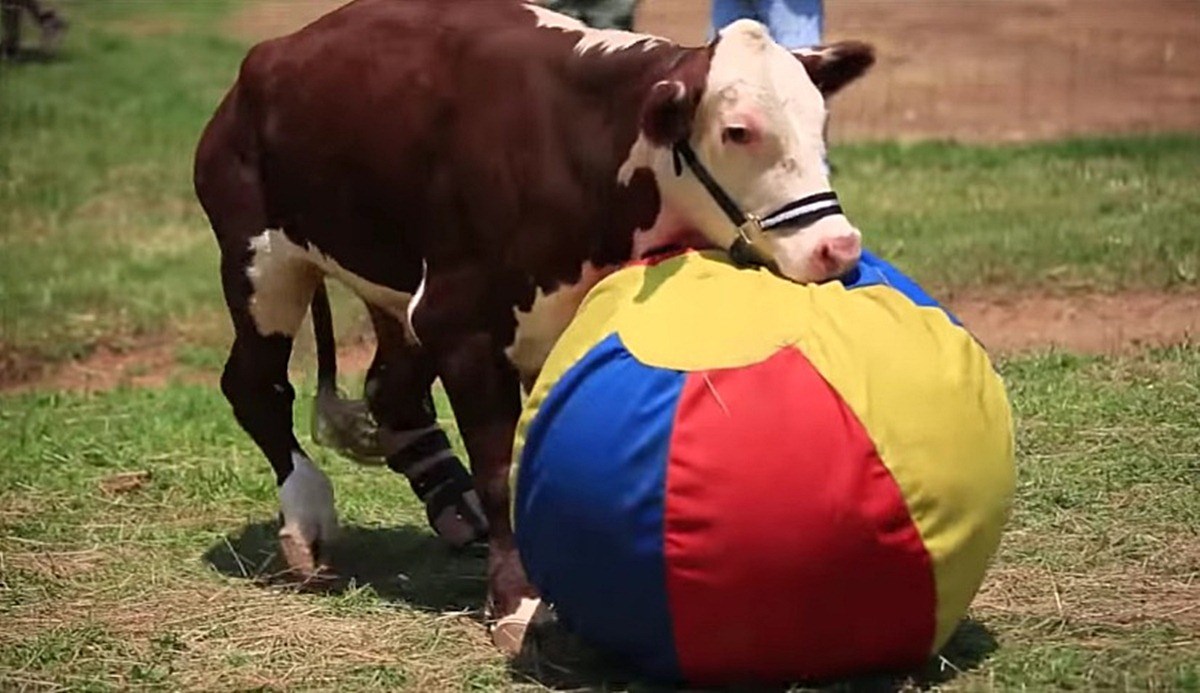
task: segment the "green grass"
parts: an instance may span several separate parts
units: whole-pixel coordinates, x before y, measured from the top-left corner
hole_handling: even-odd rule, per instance
[[[971,147],[942,143],[862,145],[834,149],[832,156],[839,173],[834,182],[855,222],[864,230],[867,244],[902,266],[935,291],[966,288],[1049,289],[1195,288],[1200,268],[1200,136],[1166,135],[1127,139],[1103,139],[1002,147]]]
[[[210,310],[221,302],[213,243],[190,187],[190,155],[201,127],[235,71],[241,47],[218,37],[215,27],[229,5],[219,0],[187,3],[129,2],[64,2],[73,26],[62,58],[46,63],[5,65],[0,73],[0,326],[6,346],[52,357],[77,354],[96,342],[117,335],[164,329],[199,310]]]
[[[234,4],[226,0],[113,2],[78,0],[63,3],[74,24],[62,60],[0,68],[0,354],[11,351],[35,361],[76,357],[97,345],[146,333],[181,332],[199,346],[221,344],[227,339],[213,239],[190,187],[191,158],[199,133],[233,76],[246,46],[224,35],[221,21]],[[966,287],[1196,287],[1200,270],[1200,136],[1173,136],[992,148],[943,144],[846,146],[835,149],[836,185],[871,246],[895,260],[936,291]],[[343,316],[347,300],[337,310],[342,325],[358,323]]]
[[[178,384],[160,390],[122,389],[98,395],[32,394],[0,399],[0,565],[0,681],[44,681],[100,689],[146,682],[168,688],[327,688],[437,690],[495,690],[535,684],[506,668],[471,615],[442,615],[480,607],[483,592],[481,555],[455,556],[432,541],[418,506],[401,479],[385,471],[360,468],[309,445],[334,481],[348,538],[338,561],[356,579],[327,594],[305,594],[252,576],[272,572],[275,492],[267,465],[234,422],[216,388]],[[971,613],[973,621],[927,674],[952,689],[1057,687],[1196,690],[1200,672],[1200,445],[1200,349],[1188,345],[1113,359],[1050,354],[1003,363],[1018,420],[1019,485],[1014,514],[1001,553]],[[105,481],[119,474],[145,471],[144,485],[125,493],[104,491]],[[589,654],[567,647],[562,661],[584,661],[583,682],[599,672]],[[307,398],[301,398],[297,419],[307,420]],[[541,671],[566,676],[548,664]]]

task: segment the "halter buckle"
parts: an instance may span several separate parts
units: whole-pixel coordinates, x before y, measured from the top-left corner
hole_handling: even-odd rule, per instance
[[[737,227],[739,236],[746,242],[753,245],[759,242],[763,236],[764,232],[761,219],[757,216],[751,213],[745,213],[745,221]]]
[[[736,264],[740,266],[761,266],[771,268],[775,268],[775,263],[763,246],[763,241],[765,235],[761,219],[754,214],[746,213],[744,222],[737,226],[737,236],[729,250]]]

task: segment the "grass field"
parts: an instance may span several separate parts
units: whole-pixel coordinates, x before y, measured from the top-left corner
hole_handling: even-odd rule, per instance
[[[0,689],[319,689],[500,690],[556,683],[594,684],[617,675],[569,643],[530,667],[511,669],[495,654],[475,616],[483,596],[482,556],[451,554],[433,541],[404,481],[387,472],[362,469],[309,445],[336,485],[347,536],[337,562],[355,578],[326,593],[305,593],[272,581],[275,490],[266,464],[234,422],[216,387],[173,381],[162,387],[81,394],[45,390],[0,397]],[[190,188],[191,153],[200,129],[231,79],[244,47],[222,29],[234,2],[78,2],[63,2],[75,25],[61,61],[0,66],[0,379],[109,346],[153,338],[171,341],[185,365],[209,374],[219,365],[225,334],[214,244]],[[999,557],[961,635],[927,672],[883,684],[1040,690],[1053,687],[1200,690],[1200,347],[1188,344],[1105,358],[1051,352],[1001,361],[1019,422],[1019,487],[1015,514]],[[859,144],[835,147],[836,185],[871,245],[937,291],[1196,290],[1200,285],[1200,135],[1164,135],[996,148],[938,144]],[[296,420],[307,422],[307,397],[300,397]],[[355,314],[338,310],[344,327]]]
[[[428,537],[420,511],[400,478],[321,455],[336,486],[349,537],[338,561],[357,580],[324,597],[260,584],[253,577],[272,573],[274,490],[265,464],[233,422],[215,388],[177,384],[164,389],[124,389],[96,395],[33,394],[0,400],[0,524],[1,591],[0,680],[111,687],[143,682],[196,688],[333,686],[383,689],[401,681],[415,690],[495,690],[513,684],[511,675],[471,617],[443,614],[479,607],[483,588],[480,556],[451,556]],[[1200,351],[1174,347],[1118,360],[1053,354],[1004,363],[1020,423],[1018,503],[1000,557],[964,631],[947,655],[953,686],[1197,689],[1200,684],[1200,460],[1195,451],[1200,435]]]

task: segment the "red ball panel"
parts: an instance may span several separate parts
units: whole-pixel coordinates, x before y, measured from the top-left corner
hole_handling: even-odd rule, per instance
[[[919,665],[927,658],[935,631],[935,590],[929,557],[897,487],[861,423],[801,353],[787,347],[760,364],[736,369],[690,373],[681,394],[669,452],[665,529],[668,597],[681,670],[686,678],[702,684],[743,679],[778,680],[821,678]]]

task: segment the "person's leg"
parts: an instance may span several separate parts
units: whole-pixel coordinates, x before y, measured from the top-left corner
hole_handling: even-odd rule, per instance
[[[766,17],[766,23],[775,41],[790,50],[794,50],[819,45],[822,40],[824,26],[823,13],[823,0],[763,0]]]
[[[56,11],[52,9],[43,9],[37,16],[41,34],[41,47],[44,53],[51,53],[57,50],[68,27],[66,20]]]
[[[709,34],[710,39],[719,31],[729,24],[739,19],[753,19],[764,23],[767,19],[759,13],[757,0],[713,0],[712,9],[712,21]]]
[[[21,6],[9,0],[0,0],[0,50],[0,57],[11,57],[17,54],[20,44]]]
[[[765,7],[766,22],[774,40],[786,48],[793,51],[821,45],[824,32],[824,0],[760,0]],[[824,160],[827,175],[833,172],[827,155]],[[827,142],[828,121],[825,130],[825,136]]]
[[[38,25],[41,33],[41,45],[43,52],[49,53],[55,50],[67,28],[67,23],[54,9],[48,8],[38,0],[0,0],[0,14],[2,14],[3,34],[0,38],[0,53],[11,56],[16,54],[20,41],[20,16],[22,11],[28,12]]]

